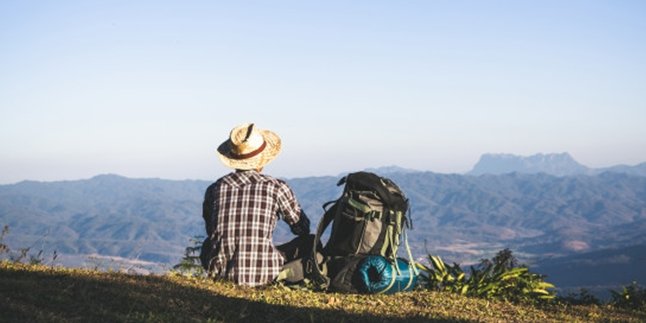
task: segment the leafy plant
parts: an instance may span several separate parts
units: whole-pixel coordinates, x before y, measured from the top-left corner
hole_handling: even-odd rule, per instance
[[[494,298],[515,301],[541,301],[550,300],[555,297],[555,293],[549,290],[555,287],[552,284],[544,281],[544,276],[530,272],[527,266],[518,266],[518,262],[509,249],[501,250],[492,260],[486,259],[477,266],[471,266],[469,276],[465,273],[459,265],[455,263],[451,266],[446,265],[439,256],[428,255],[432,268],[419,264],[420,269],[426,274],[422,276],[423,283],[429,290],[448,291],[470,296],[474,296],[489,299]]]
[[[451,266],[444,263],[442,259],[438,256],[429,255],[429,260],[432,265],[432,269],[420,263],[417,263],[418,267],[427,274],[422,277],[429,289],[440,291],[448,291],[458,293],[464,295],[469,293],[469,283],[464,272],[459,265],[460,264],[455,263]]]

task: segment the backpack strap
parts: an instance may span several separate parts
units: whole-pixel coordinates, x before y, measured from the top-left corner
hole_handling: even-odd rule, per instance
[[[383,294],[387,292],[394,286],[397,276],[401,275],[397,264],[397,260],[395,258],[395,262],[394,264],[390,263],[393,269],[391,270],[396,271],[391,273],[391,279],[387,287],[384,289],[376,293],[381,294]]]
[[[403,230],[402,237],[405,244],[405,250],[406,250],[409,261],[410,266],[415,276],[419,276],[419,272],[416,265],[416,262],[412,254],[408,240],[408,236],[407,231],[409,230]],[[413,226],[411,210],[409,207],[407,211],[408,216],[406,217],[405,224],[408,228],[412,230]]]
[[[336,210],[336,205],[334,205],[328,209],[326,208],[330,205],[337,202],[338,200],[328,202],[323,205],[324,213],[318,225],[312,247],[311,257],[305,262],[305,272],[314,285],[315,288],[321,290],[326,290],[330,283],[330,279],[323,273],[318,261],[316,258],[318,244],[324,231],[329,225],[334,218]]]
[[[336,209],[336,205],[342,198],[327,202],[323,205],[324,213],[317,227],[317,230],[312,245],[311,255],[305,262],[305,269],[304,267],[305,275],[313,284],[315,289],[320,290],[327,290],[330,284],[330,278],[324,273],[322,268],[319,266],[319,262],[316,257],[318,244],[321,238],[323,233],[335,217]],[[337,187],[345,184],[348,176],[344,176],[337,183]]]
[[[419,275],[419,272],[416,265],[416,262],[412,254],[408,240],[408,237],[406,232],[404,232],[403,235],[403,239],[405,244],[405,248],[409,259],[409,262],[411,269],[416,276]]]

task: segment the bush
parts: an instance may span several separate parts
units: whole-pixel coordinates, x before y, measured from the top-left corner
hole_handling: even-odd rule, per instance
[[[477,266],[472,266],[468,277],[459,265],[455,263],[451,266],[446,265],[439,256],[428,255],[432,268],[419,264],[420,269],[425,273],[422,277],[422,283],[427,288],[433,290],[456,292],[462,295],[518,301],[528,301],[533,302],[546,301],[555,298],[555,293],[548,289],[553,289],[554,285],[544,281],[544,276],[530,272],[527,266],[519,266],[517,260],[509,249],[503,249],[492,260],[485,259]]]
[[[21,248],[16,251],[12,250],[9,246],[4,243],[4,238],[9,232],[9,226],[5,224],[0,234],[0,259],[6,258],[10,261],[16,263],[21,263],[25,261],[30,264],[35,265],[44,263],[44,252],[41,248],[36,254],[31,253],[32,247]],[[56,260],[57,256],[57,252],[55,250],[53,254],[52,262]]]
[[[622,291],[611,291],[612,298],[610,303],[618,307],[637,310],[646,310],[646,289],[642,288],[635,281],[631,285],[623,287]]]
[[[201,261],[199,257],[201,251],[203,236],[196,236],[190,239],[189,238],[190,245],[185,248],[185,252],[183,257],[180,262],[173,267],[173,271],[174,271],[183,275],[195,277],[200,277],[205,276],[205,271],[202,266]]]
[[[582,287],[577,293],[569,293],[567,296],[559,298],[559,301],[570,304],[575,305],[601,305],[601,301],[598,298],[591,294],[589,290]]]

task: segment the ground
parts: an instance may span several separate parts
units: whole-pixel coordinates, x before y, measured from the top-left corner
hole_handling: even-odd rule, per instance
[[[420,290],[392,295],[350,295],[294,290],[281,286],[258,288],[244,288],[225,282],[217,282],[170,273],[162,275],[132,275],[121,273],[0,262],[0,321],[5,322],[265,322],[493,322],[580,322],[600,321],[646,322],[646,313],[624,311],[608,306],[576,306],[556,304],[538,306],[462,297],[458,295]]]

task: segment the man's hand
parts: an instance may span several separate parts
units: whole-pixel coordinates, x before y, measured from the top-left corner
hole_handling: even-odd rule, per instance
[[[310,221],[302,209],[300,215],[300,216],[298,221],[292,225],[290,225],[291,232],[297,236],[306,235],[310,233]]]

